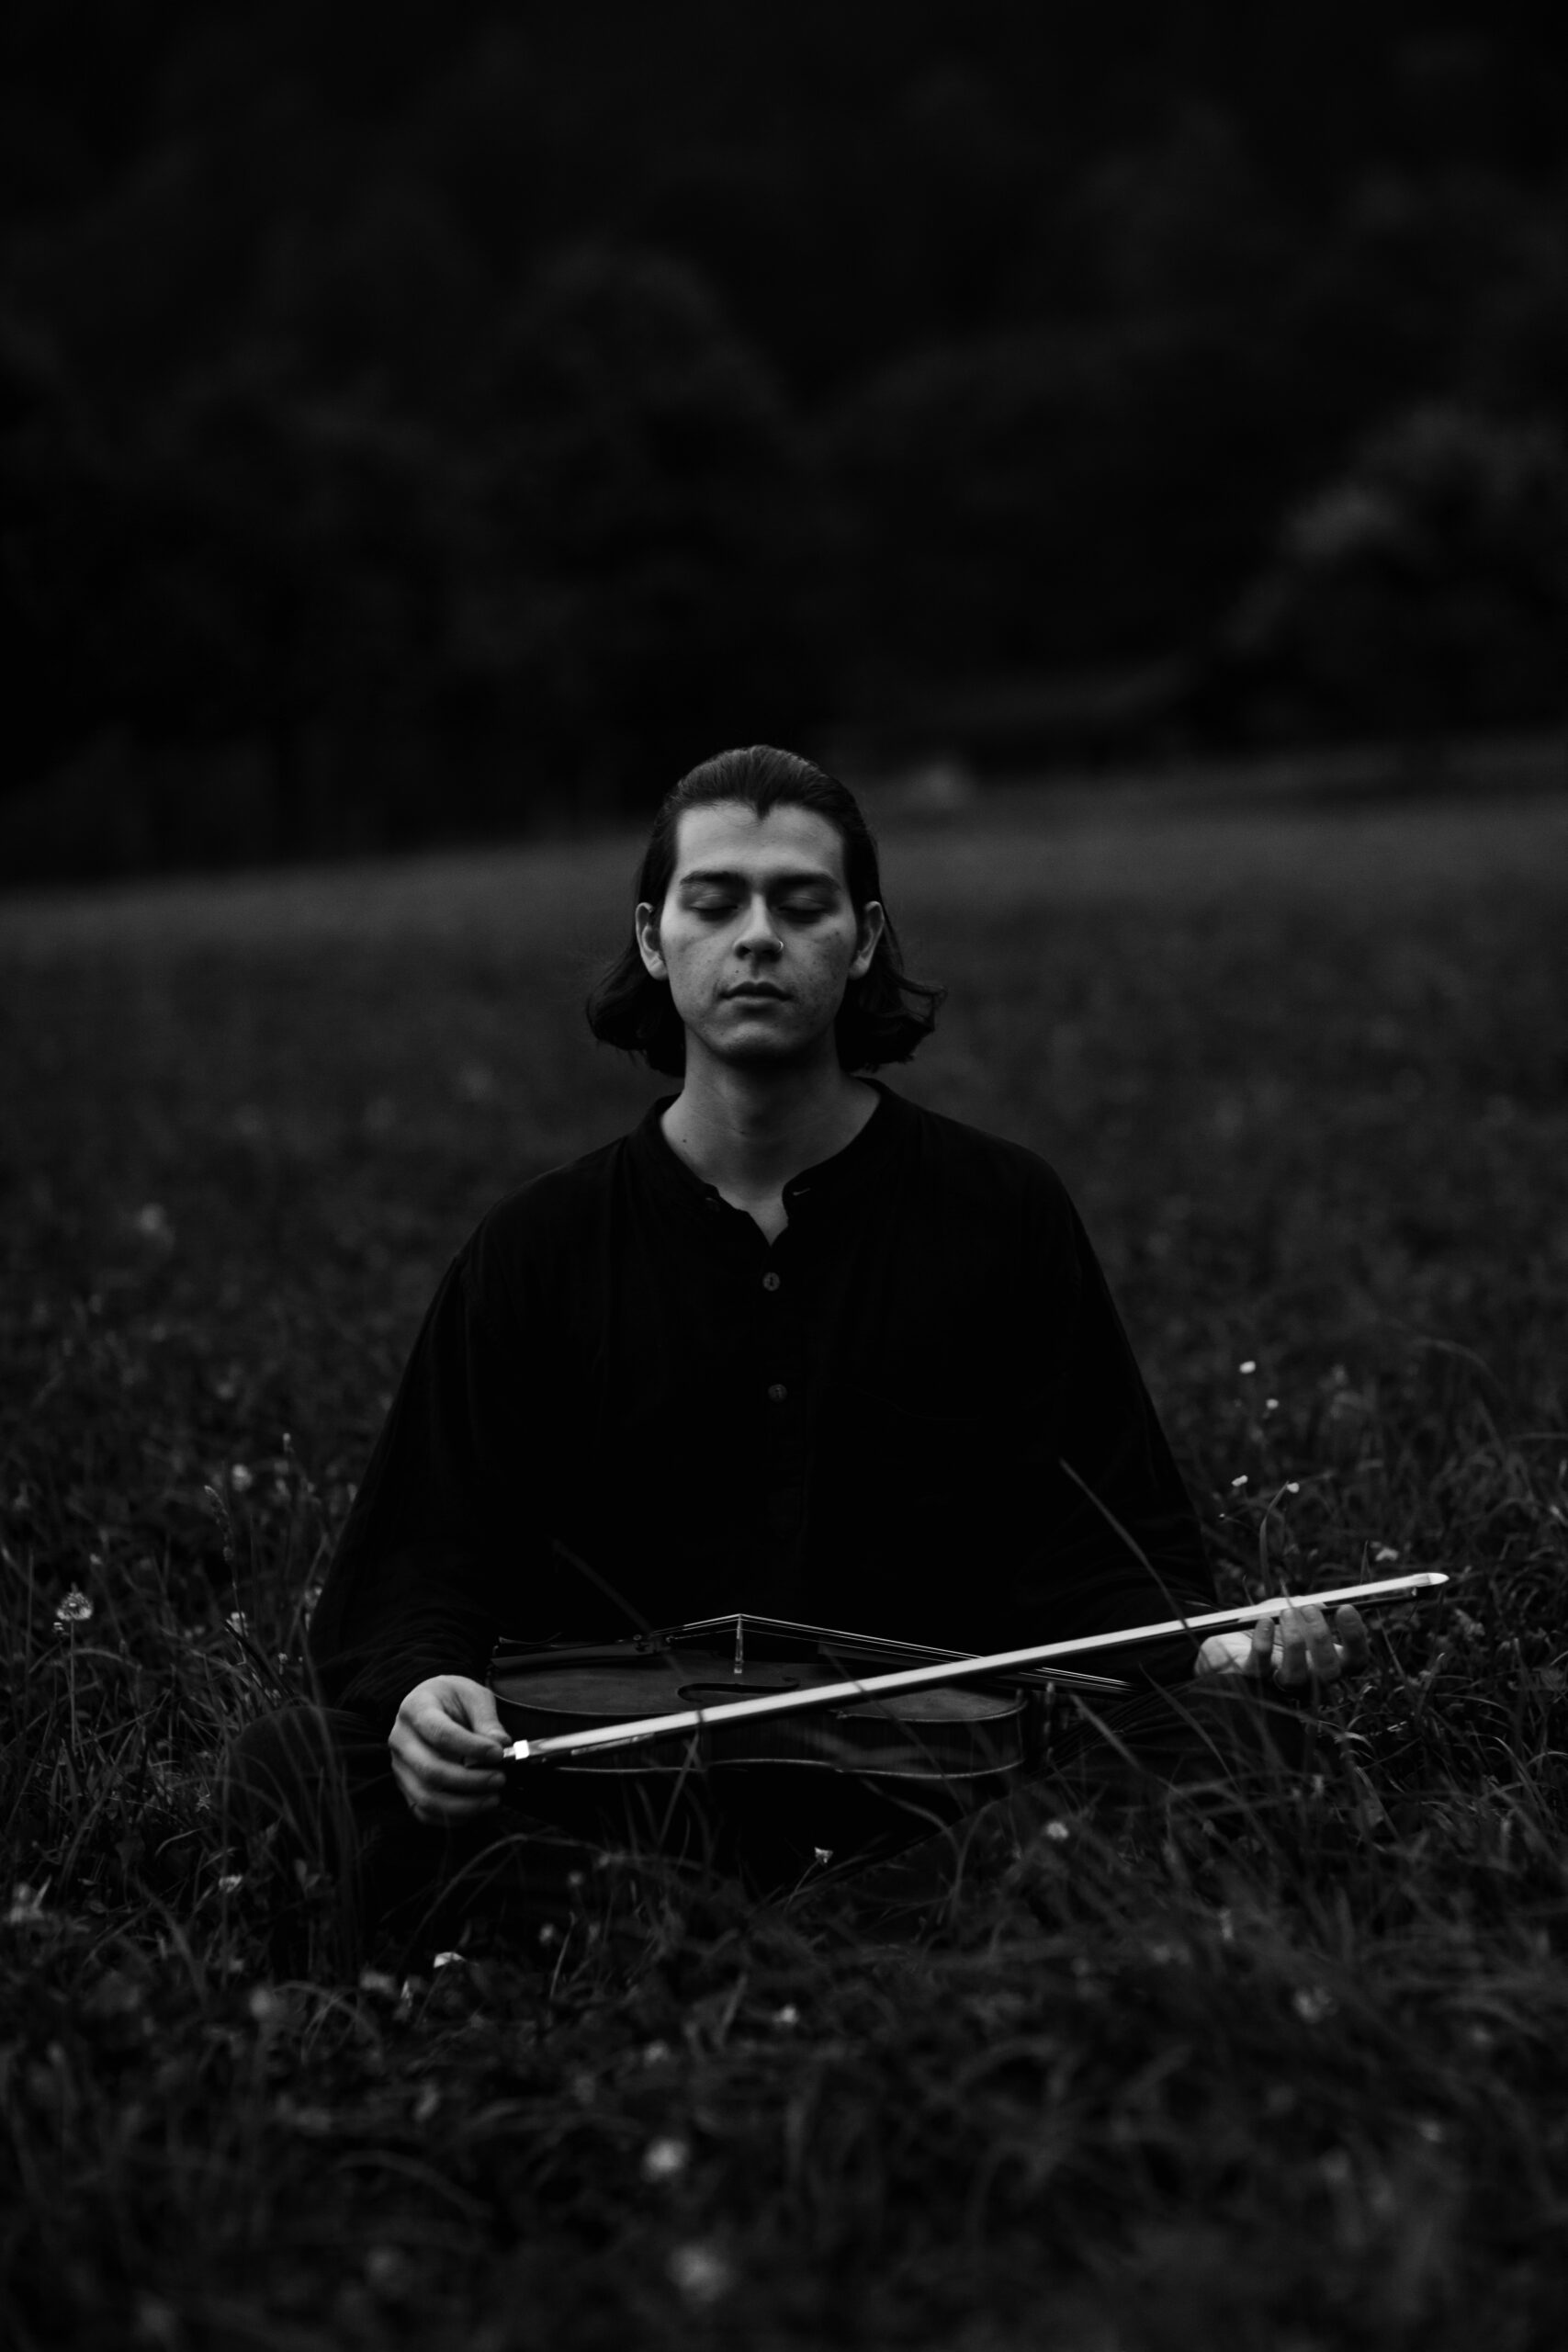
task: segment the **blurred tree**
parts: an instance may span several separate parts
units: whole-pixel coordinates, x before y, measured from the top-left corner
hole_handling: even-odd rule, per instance
[[[1046,669],[1159,653],[1182,641],[1205,608],[1217,614],[1238,567],[1262,551],[1258,484],[1269,453],[1259,447],[1258,372],[1244,343],[1198,319],[1017,334],[926,353],[890,370],[846,407],[829,436],[833,479],[855,519],[853,633],[889,672]]]
[[[738,735],[794,734],[822,711],[823,679],[808,621],[813,492],[789,417],[770,370],[728,326],[709,290],[688,266],[651,253],[588,246],[555,258],[526,288],[506,329],[475,443],[487,537],[484,571],[469,596],[470,674],[505,742],[526,742],[582,800],[602,807],[662,788],[671,769]]]
[[[273,855],[408,837],[438,806],[429,764],[432,704],[446,647],[452,570],[462,530],[461,497],[430,437],[360,401],[306,394],[254,354],[192,382],[149,434],[134,481],[141,560],[117,619],[109,672],[114,702],[146,744],[260,742],[269,762],[271,821],[265,847]]]
[[[1344,470],[1288,516],[1274,560],[1243,600],[1225,636],[1225,656],[1255,725],[1269,731],[1435,732],[1474,726],[1562,721],[1568,714],[1568,446],[1555,422],[1493,416],[1454,405],[1418,405],[1361,444]]]
[[[17,318],[0,314],[0,629],[8,655],[6,787],[15,790],[91,734],[113,706],[107,677],[108,615],[125,559],[122,501],[112,464],[57,345]]]

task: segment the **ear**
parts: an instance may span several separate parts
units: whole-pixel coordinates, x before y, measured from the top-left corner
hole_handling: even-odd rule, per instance
[[[885,929],[886,918],[882,903],[869,900],[860,914],[857,926],[857,949],[850,969],[850,977],[857,979],[865,976],[874,956]]]
[[[645,967],[651,976],[657,978],[667,978],[667,968],[660,946],[657,912],[649,902],[639,902],[634,912],[634,930],[637,947]]]

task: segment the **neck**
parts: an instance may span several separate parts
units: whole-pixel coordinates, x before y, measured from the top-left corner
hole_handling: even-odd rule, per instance
[[[715,1061],[690,1037],[683,1090],[662,1116],[662,1128],[669,1144],[696,1174],[736,1205],[754,1210],[762,1203],[776,1202],[791,1178],[846,1148],[869,1120],[879,1098],[871,1084],[845,1074],[836,1058],[799,1068],[740,1068]]]

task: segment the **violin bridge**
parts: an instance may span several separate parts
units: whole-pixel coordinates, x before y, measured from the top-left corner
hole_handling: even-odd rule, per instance
[[[738,1611],[736,1621],[733,1674],[738,1679],[742,1677],[745,1669],[744,1648],[744,1615]]]

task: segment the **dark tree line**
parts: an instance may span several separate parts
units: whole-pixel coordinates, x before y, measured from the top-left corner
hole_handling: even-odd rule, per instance
[[[822,743],[839,723],[935,728],[1036,682],[1036,731],[1092,706],[1135,748],[1221,737],[1528,725],[1561,716],[1568,582],[1568,86],[1563,48],[1523,6],[1134,6],[1047,9],[1018,0],[575,2],[570,8],[241,0],[27,0],[6,17],[0,368],[4,625],[15,662],[0,854],[32,871],[377,845],[641,804],[694,757],[739,736]]]

